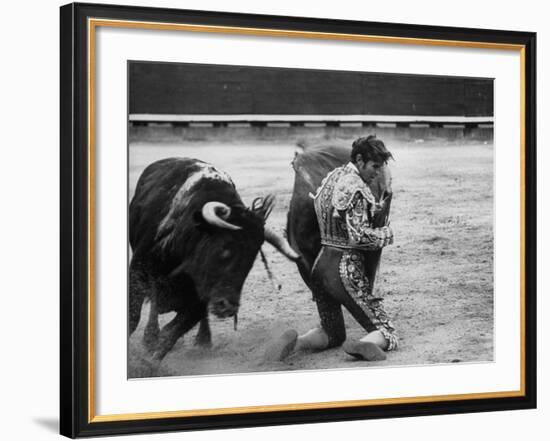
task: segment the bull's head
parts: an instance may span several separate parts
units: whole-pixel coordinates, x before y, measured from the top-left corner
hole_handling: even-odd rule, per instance
[[[183,263],[173,272],[172,276],[176,277],[184,273],[193,280],[198,294],[202,301],[208,302],[210,312],[221,318],[234,316],[239,309],[241,292],[244,282],[264,241],[269,242],[289,259],[296,260],[300,257],[290,246],[285,238],[264,225],[274,206],[274,197],[270,195],[265,198],[257,198],[249,208],[241,204],[231,205],[217,201],[206,202],[195,216],[197,234],[191,235],[197,243],[187,244],[192,251],[192,255],[184,257]]]

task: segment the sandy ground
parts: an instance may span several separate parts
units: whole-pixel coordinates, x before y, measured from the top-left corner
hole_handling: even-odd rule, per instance
[[[385,307],[399,332],[400,349],[388,354],[388,360],[369,364],[378,366],[493,361],[493,144],[430,141],[423,143],[394,142],[388,145],[397,160],[392,163],[394,198],[392,204],[391,222],[395,235],[395,244],[384,250],[376,288],[385,299]],[[369,363],[355,360],[338,348],[316,353],[295,353],[282,362],[263,362],[263,354],[268,344],[286,329],[293,328],[302,333],[318,325],[317,309],[295,266],[265,244],[264,249],[273,272],[283,287],[278,292],[267,277],[265,268],[258,257],[249,275],[242,294],[238,330],[234,332],[232,319],[224,321],[211,316],[213,346],[208,350],[192,345],[196,329],[180,339],[161,364],[159,376],[212,374],[307,369],[366,367]],[[231,175],[245,203],[250,203],[254,197],[273,192],[277,195],[277,206],[267,223],[280,230],[284,230],[293,181],[293,171],[290,165],[294,152],[294,145],[290,143],[223,144],[186,141],[185,145],[134,143],[130,145],[130,196],[143,169],[152,162],[165,157],[180,156],[194,157],[210,162]],[[138,329],[130,339],[129,377],[141,376],[143,351],[141,339],[148,308],[146,304]],[[361,338],[365,331],[345,312],[348,338]],[[161,319],[161,326],[171,318],[173,314],[165,314]]]

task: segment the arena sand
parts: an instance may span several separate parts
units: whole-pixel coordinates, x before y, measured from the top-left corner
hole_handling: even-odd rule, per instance
[[[238,330],[234,332],[232,319],[222,320],[211,317],[213,346],[207,350],[193,345],[197,327],[180,339],[161,364],[158,376],[220,374],[270,371],[406,365],[493,361],[493,167],[494,159],[492,143],[445,141],[386,143],[397,161],[391,162],[394,196],[390,221],[395,233],[395,243],[384,250],[376,288],[385,299],[385,307],[399,332],[400,349],[389,354],[386,361],[373,363],[355,360],[338,348],[321,352],[297,353],[280,362],[264,363],[263,356],[267,345],[285,330],[292,328],[302,333],[318,325],[317,311],[310,292],[301,279],[295,266],[267,244],[263,247],[272,270],[282,289],[277,290],[267,276],[265,268],[258,257],[247,279],[242,294]],[[147,165],[158,159],[177,156],[195,157],[211,163],[231,175],[244,201],[248,204],[256,197],[272,192],[277,195],[277,204],[267,224],[284,231],[293,182],[293,171],[290,164],[296,150],[293,143],[188,143],[133,143],[130,147],[130,172],[129,193],[131,198],[140,174]],[[148,309],[145,304],[140,324],[129,343],[129,378],[145,375],[141,339]],[[347,338],[361,338],[365,332],[346,311]],[[173,313],[161,316],[161,326],[173,317]]]

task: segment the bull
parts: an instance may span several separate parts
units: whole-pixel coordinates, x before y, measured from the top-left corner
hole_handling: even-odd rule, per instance
[[[313,201],[310,195],[315,193],[329,172],[350,161],[350,149],[339,146],[321,146],[302,148],[296,154],[292,164],[295,174],[294,186],[287,219],[287,236],[291,247],[303,257],[296,262],[302,279],[313,293],[315,288],[311,278],[311,274],[314,262],[321,249],[320,231],[315,212]],[[373,219],[373,227],[380,227],[387,225],[392,197],[390,168],[384,165],[377,176],[370,185],[371,190],[376,200],[381,202],[381,209],[377,211]],[[366,276],[374,283],[380,262],[382,250],[363,252],[368,256],[365,260],[365,266]],[[371,321],[365,316],[359,322]],[[353,313],[360,313],[354,310]]]
[[[289,246],[285,239],[264,225],[274,205],[274,197],[257,198],[249,208],[244,205],[231,179],[227,174],[200,160],[184,158],[171,158],[158,161],[148,166],[140,176],[129,209],[129,238],[132,254],[129,271],[129,336],[134,332],[140,319],[142,306],[147,297],[150,301],[149,317],[144,332],[143,341],[152,358],[151,362],[158,365],[178,339],[200,322],[196,342],[209,345],[211,338],[208,316],[209,312],[220,318],[235,317],[238,311],[243,284],[264,241],[269,242],[290,259],[295,260],[299,257]],[[175,317],[160,330],[158,322],[158,314],[176,311]]]

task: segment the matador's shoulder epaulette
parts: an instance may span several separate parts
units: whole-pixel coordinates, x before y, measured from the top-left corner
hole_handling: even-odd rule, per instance
[[[352,202],[354,196],[359,192],[369,203],[373,204],[375,203],[375,199],[370,189],[367,185],[357,173],[349,173],[341,176],[335,184],[332,199],[332,205],[338,210],[346,210]]]

